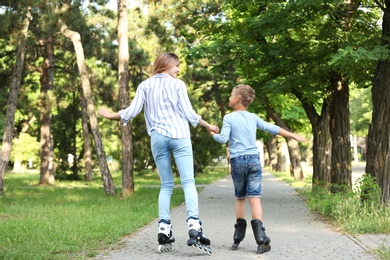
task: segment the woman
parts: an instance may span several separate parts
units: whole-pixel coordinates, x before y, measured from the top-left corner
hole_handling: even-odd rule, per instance
[[[108,119],[121,119],[125,124],[131,119],[138,115],[143,108],[148,133],[151,137],[151,149],[161,180],[161,186],[158,200],[159,208],[158,240],[159,244],[158,250],[161,253],[172,249],[171,243],[175,241],[172,232],[172,227],[170,219],[170,201],[174,185],[174,179],[172,171],[170,154],[173,154],[180,176],[181,183],[185,196],[189,237],[186,245],[196,247],[211,255],[210,240],[202,232],[201,223],[199,219],[198,196],[195,185],[192,146],[190,136],[189,123],[193,126],[202,125],[209,131],[219,132],[219,128],[204,121],[193,109],[189,99],[185,84],[182,80],[176,79],[179,69],[179,57],[173,53],[167,52],[159,55],[155,61],[153,67],[152,76],[140,84],[137,89],[136,94],[129,107],[116,113],[111,113],[106,109],[99,109],[98,114]]]

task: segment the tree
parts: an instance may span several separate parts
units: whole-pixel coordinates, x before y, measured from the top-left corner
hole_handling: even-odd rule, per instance
[[[116,195],[115,187],[108,166],[106,158],[102,144],[99,130],[96,116],[93,103],[92,96],[89,79],[87,68],[85,62],[83,47],[81,42],[81,38],[79,33],[69,29],[64,21],[60,21],[61,23],[61,27],[60,31],[64,36],[72,41],[75,50],[79,72],[81,77],[83,92],[87,105],[87,112],[95,142],[96,152],[97,150],[98,159],[100,170],[105,192],[108,195]],[[68,4],[64,4],[61,11],[65,13],[69,8]]]
[[[304,177],[301,165],[301,158],[300,153],[299,146],[297,141],[291,138],[285,138],[287,145],[290,157],[291,167],[290,165],[290,170],[291,176],[292,176],[297,180],[303,180]],[[268,115],[276,122],[276,124],[285,129],[290,132],[290,130],[288,126],[280,116],[271,106],[269,101],[267,97],[266,96],[261,100],[265,101],[262,103],[266,110]]]
[[[366,172],[374,176],[382,191],[382,202],[388,204],[390,200],[390,116],[390,65],[389,56],[379,59],[373,80],[372,95],[373,108],[371,125],[369,129],[367,145],[367,157]],[[381,45],[389,51],[390,41],[390,0],[386,0],[384,1],[374,1],[381,9],[383,13],[382,34],[382,40]]]
[[[126,0],[118,0],[118,38],[119,46],[118,57],[119,97],[122,110],[130,105],[129,99],[129,78],[128,67],[129,59],[128,28],[127,9]],[[125,197],[134,193],[133,159],[133,154],[131,122],[128,122],[126,126],[122,126],[122,193],[122,197]]]
[[[86,171],[85,176],[85,180],[88,181],[92,181],[93,177],[92,176],[92,168],[91,147],[89,134],[88,119],[87,107],[87,103],[82,91],[80,91],[81,93],[81,102],[82,110],[81,108],[82,118],[82,129],[83,135],[84,151],[85,171]]]
[[[1,154],[0,169],[0,194],[4,194],[4,179],[9,161],[11,151],[13,135],[14,121],[15,112],[17,104],[19,88],[20,88],[25,57],[25,46],[30,20],[30,12],[31,8],[29,5],[26,9],[22,27],[20,31],[18,42],[18,46],[16,54],[16,62],[13,73],[12,78],[12,83],[11,88],[8,99],[7,112],[5,127],[3,138]]]
[[[54,54],[53,37],[50,33],[44,41],[43,39],[44,53],[44,61],[42,65],[40,82],[41,84],[41,101],[40,106],[41,112],[40,116],[41,126],[40,147],[41,145],[40,154],[40,160],[41,164],[40,169],[40,177],[39,184],[54,184],[55,182],[53,171],[53,164],[49,163],[54,160],[52,152],[51,129],[51,118],[53,98],[52,97],[51,92],[54,80]]]

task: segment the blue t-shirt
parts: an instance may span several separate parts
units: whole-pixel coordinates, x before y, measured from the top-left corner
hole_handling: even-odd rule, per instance
[[[224,116],[223,121],[223,125],[220,134],[215,134],[213,138],[218,142],[223,143],[230,141],[230,158],[237,157],[241,155],[252,154],[259,154],[259,152],[256,143],[256,134],[257,128],[262,130],[277,135],[281,127],[271,124],[263,120],[255,114],[247,111],[236,111],[231,113]]]

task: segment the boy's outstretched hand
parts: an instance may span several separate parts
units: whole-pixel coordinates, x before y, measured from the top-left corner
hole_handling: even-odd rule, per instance
[[[305,138],[298,134],[294,133],[292,133],[292,138],[298,141],[302,142],[306,142],[307,140]]]

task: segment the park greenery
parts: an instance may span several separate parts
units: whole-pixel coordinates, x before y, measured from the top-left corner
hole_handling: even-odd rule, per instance
[[[301,181],[297,181],[285,172],[272,172],[277,178],[284,181],[296,190],[298,194],[304,198],[308,206],[314,213],[318,214],[334,227],[334,229],[350,234],[390,234],[390,209],[382,204],[380,199],[381,193],[380,188],[371,175],[365,174],[356,180],[351,191],[347,193],[330,193],[321,187],[313,189],[309,177]],[[386,240],[383,244],[380,244],[378,248],[373,248],[372,253],[379,259],[389,259],[390,255],[390,248]],[[363,193],[365,197],[364,201],[360,198]],[[307,175],[311,175],[310,170]]]
[[[50,211],[59,214],[51,205],[64,203],[69,216],[61,225],[75,218],[80,219],[97,210],[90,201],[98,196],[103,210],[121,213],[120,208],[142,198],[150,188],[137,186],[155,169],[143,115],[139,115],[126,125],[98,118],[95,111],[100,107],[109,107],[113,112],[126,107],[134,96],[138,83],[150,76],[153,59],[161,52],[172,51],[180,56],[180,78],[184,80],[194,109],[207,121],[221,126],[223,117],[231,111],[227,105],[232,87],[238,84],[250,84],[256,91],[256,98],[248,109],[265,120],[306,136],[309,142],[299,143],[288,138],[280,138],[258,131],[258,138],[264,145],[265,164],[271,171],[282,172],[289,166],[288,177],[296,183],[307,182],[309,189],[301,193],[307,198],[310,207],[343,226],[346,232],[387,232],[388,221],[374,222],[389,219],[388,204],[390,200],[390,46],[390,0],[347,1],[343,0],[251,1],[226,0],[135,1],[117,0],[0,0],[0,132],[1,138],[0,171],[0,206],[12,207],[1,213],[0,218],[16,228],[14,217],[29,211],[25,229],[38,228]],[[202,127],[191,128],[196,175],[205,176],[221,159],[228,157],[228,146],[215,143]],[[353,161],[365,161],[367,176],[361,180],[363,190],[354,190],[351,175]],[[133,228],[126,225],[127,231],[119,229],[103,243],[107,245]],[[74,244],[85,245],[85,255],[93,254],[86,237]],[[312,174],[305,176],[301,164],[302,160],[312,166]],[[83,250],[58,248],[56,254],[72,252],[83,255]],[[363,213],[371,222],[350,218]],[[59,194],[66,191],[68,198],[62,202]],[[102,218],[98,220],[103,230],[107,229]],[[84,212],[75,212],[82,204]],[[113,2],[117,3],[117,9],[111,8]],[[362,208],[360,214],[350,214]],[[282,152],[286,145],[288,156]],[[39,177],[28,173],[33,170]],[[109,207],[107,201],[116,203]],[[31,204],[41,205],[32,209]]]
[[[110,171],[115,163],[122,171],[122,196],[131,195],[134,191],[133,170],[155,169],[143,116],[138,116],[126,126],[96,118],[96,108],[104,106],[116,111],[128,105],[139,83],[149,76],[153,59],[162,51],[173,51],[181,56],[181,77],[186,83],[195,110],[207,121],[221,125],[222,118],[229,110],[227,100],[232,87],[241,83],[250,84],[256,91],[257,97],[249,109],[266,120],[273,122],[288,130],[304,134],[311,141],[299,144],[288,138],[284,140],[259,132],[258,137],[264,144],[271,169],[281,169],[286,162],[278,148],[281,142],[287,143],[291,175],[298,180],[304,178],[300,161],[307,161],[313,164],[312,184],[336,193],[338,188],[351,190],[351,161],[367,159],[367,172],[375,178],[382,191],[382,200],[385,204],[389,195],[388,144],[387,89],[387,61],[389,56],[386,1],[292,1],[250,2],[209,0],[187,1],[135,1],[128,5],[124,0],[118,1],[118,10],[107,7],[109,0],[59,1],[33,0],[15,1],[1,0],[0,60],[1,68],[1,86],[0,102],[3,112],[0,116],[3,137],[0,170],[0,192],[4,193],[4,179],[8,168],[19,173],[27,168],[40,169],[39,185],[49,185],[62,178],[91,180],[91,169],[99,167],[106,195],[116,194]],[[207,132],[198,127],[191,128],[196,169],[200,172],[216,158],[227,156],[226,148],[221,144],[209,145],[210,139]],[[357,151],[355,140],[359,140],[360,153],[350,153],[353,145]]]
[[[157,198],[159,190],[159,179],[157,173],[152,171],[135,172],[136,184],[134,196],[124,198],[105,196],[102,191],[103,187],[97,177],[93,182],[61,180],[57,181],[56,186],[37,186],[38,172],[32,172],[21,174],[10,173],[8,176],[7,195],[0,197],[0,217],[2,224],[0,255],[0,259],[83,259],[90,258],[102,253],[113,245],[120,246],[120,239],[134,232],[152,221],[156,219],[157,203]],[[351,234],[388,234],[390,225],[390,213],[389,208],[385,208],[380,203],[380,192],[378,185],[373,182],[371,177],[365,176],[358,180],[359,187],[367,187],[371,192],[367,193],[368,200],[362,202],[359,195],[362,188],[355,189],[352,193],[345,194],[341,193],[332,195],[319,189],[311,193],[311,172],[305,172],[306,178],[300,181],[296,180],[286,172],[272,172],[276,177],[292,186],[307,202],[309,207],[315,212],[322,214],[334,227]],[[196,179],[199,192],[206,185],[228,174],[226,166],[207,167],[203,173],[198,175]],[[171,208],[181,204],[184,200],[184,194],[179,185],[174,189]],[[383,245],[372,251],[379,259],[388,259],[390,255],[390,248]],[[121,183],[121,171],[114,171],[113,178],[115,183]],[[175,184],[180,184],[179,178],[175,178]],[[95,177],[99,176],[99,172],[94,172]]]
[[[123,238],[156,219],[156,214],[158,207],[159,179],[157,172],[150,171],[136,174],[136,185],[134,195],[124,198],[103,195],[101,182],[97,177],[93,182],[75,181],[57,181],[56,187],[36,185],[39,178],[38,172],[19,174],[8,174],[7,196],[0,197],[0,218],[1,222],[0,243],[0,259],[88,259],[106,250]],[[205,184],[208,184],[228,174],[226,167],[215,167],[205,169],[205,173],[196,177],[199,192]],[[174,208],[184,202],[184,196],[179,179],[175,177],[175,182],[178,186],[174,190],[170,207]],[[113,174],[114,183],[121,183],[121,172],[116,170]],[[94,176],[98,177],[99,173],[95,171]]]

